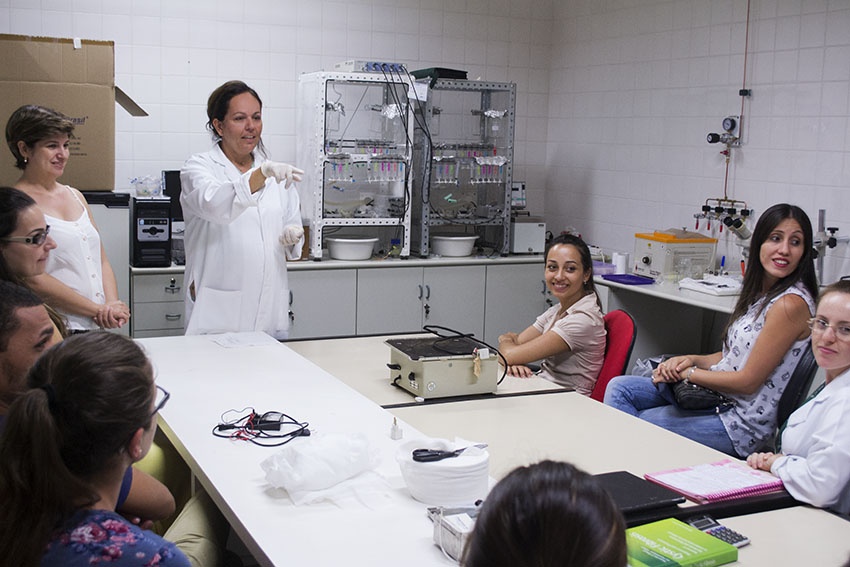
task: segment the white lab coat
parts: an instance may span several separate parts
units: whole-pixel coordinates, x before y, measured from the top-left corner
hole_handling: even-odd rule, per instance
[[[264,331],[279,339],[287,338],[289,326],[289,293],[286,262],[300,257],[303,240],[287,248],[278,241],[285,226],[302,224],[299,198],[295,187],[287,189],[272,178],[267,179],[264,188],[252,195],[248,183],[252,170],[242,175],[216,144],[211,151],[194,155],[186,161],[181,172],[181,204],[184,212],[186,264],[184,285],[186,289],[186,334],[204,334],[244,331]],[[255,153],[254,168],[259,167],[264,160]]]
[[[782,452],[786,455],[776,459],[771,468],[772,473],[782,479],[786,489],[795,499],[820,507],[831,508],[845,514],[850,513],[850,428],[847,423],[850,413],[850,370],[830,381],[816,397],[799,408],[790,416],[782,435]]]

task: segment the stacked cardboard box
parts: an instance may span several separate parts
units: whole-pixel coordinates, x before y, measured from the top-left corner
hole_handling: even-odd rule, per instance
[[[115,113],[116,91],[114,83],[114,43],[110,41],[99,41],[6,35],[0,34],[0,124],[4,125],[13,111],[21,105],[36,104],[55,109],[70,117],[76,125],[71,142],[71,158],[60,181],[82,190],[96,190],[109,191],[114,188],[115,164]],[[18,178],[21,172],[14,167],[14,158],[7,148],[0,153],[0,185],[12,185]]]

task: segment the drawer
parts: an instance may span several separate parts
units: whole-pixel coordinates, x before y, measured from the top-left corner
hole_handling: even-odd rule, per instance
[[[134,275],[132,279],[133,293],[133,303],[136,304],[146,302],[167,302],[178,301],[182,302],[184,300],[185,292],[183,285],[184,278],[183,274],[152,274],[150,275]]]
[[[184,336],[184,330],[182,329],[149,330],[141,331],[143,330],[134,331],[133,337],[137,339],[171,336]]]
[[[182,300],[178,302],[173,301],[167,302],[155,302],[140,304],[135,304],[136,310],[132,315],[133,327],[134,336],[138,336],[139,331],[163,329],[177,329],[182,330],[184,327],[184,304]]]

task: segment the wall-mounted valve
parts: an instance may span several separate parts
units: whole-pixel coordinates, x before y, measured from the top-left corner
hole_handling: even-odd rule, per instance
[[[720,133],[716,133],[712,132],[708,134],[706,138],[708,142],[712,144],[717,143],[722,143],[728,146],[740,146],[740,126],[741,116],[734,115],[725,117],[722,122],[724,132]]]

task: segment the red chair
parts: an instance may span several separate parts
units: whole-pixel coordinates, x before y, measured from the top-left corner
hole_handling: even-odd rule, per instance
[[[602,402],[608,384],[612,378],[626,373],[628,365],[634,345],[637,331],[633,318],[625,311],[617,309],[608,313],[603,317],[607,333],[607,339],[603,365],[598,376],[597,381],[591,393],[591,398]]]

